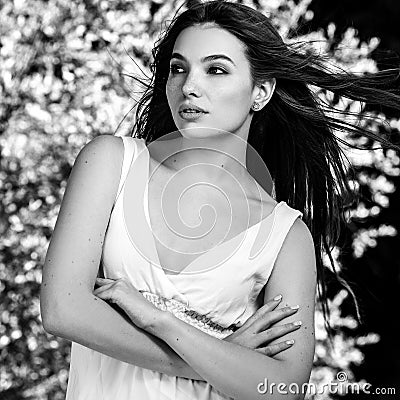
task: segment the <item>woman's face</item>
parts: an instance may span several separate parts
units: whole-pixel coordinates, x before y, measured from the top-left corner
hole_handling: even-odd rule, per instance
[[[252,85],[250,71],[250,65],[244,53],[244,47],[240,40],[224,29],[217,27],[194,26],[184,29],[177,37],[170,62],[170,70],[166,86],[166,95],[173,119],[178,129],[205,127],[215,128],[235,134],[239,134],[246,141],[252,116],[250,113],[250,109],[260,90]],[[205,113],[181,115],[179,108],[186,103],[190,103],[206,111]],[[188,131],[195,132],[196,137],[202,137],[214,134],[218,131],[211,129],[195,129]],[[214,57],[221,54],[225,57]],[[188,119],[193,116],[198,119]]]

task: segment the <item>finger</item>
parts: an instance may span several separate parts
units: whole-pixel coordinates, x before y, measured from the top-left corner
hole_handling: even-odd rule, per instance
[[[263,306],[258,309],[256,313],[259,312],[259,313],[263,313],[269,310],[273,310],[274,309],[279,305],[282,300],[282,295],[278,295],[273,298],[268,300]]]
[[[113,283],[108,283],[110,284],[105,284],[97,288],[93,291],[93,294],[97,295],[101,293],[110,289],[113,285]]]
[[[111,292],[108,290],[104,290],[95,294],[96,296],[96,297],[100,298],[104,300],[110,299],[111,295]]]
[[[108,289],[101,292],[102,293],[97,293],[96,296],[101,299],[112,303],[117,303],[117,299],[115,294],[113,290]]]
[[[257,347],[263,345],[267,344],[278,338],[279,338],[289,333],[297,330],[301,327],[302,323],[301,321],[294,321],[296,322],[280,325],[276,325],[266,330],[260,332],[254,335],[253,339],[255,342]]]
[[[276,344],[265,346],[267,347],[259,348],[255,349],[256,351],[261,353],[270,357],[272,357],[292,347],[294,343],[294,340],[290,341],[288,341],[280,342]]]
[[[242,327],[246,328],[252,324],[263,315],[273,310],[278,306],[282,299],[282,295],[280,295],[268,301],[261,307],[250,317],[247,320],[242,326]]]
[[[270,323],[273,324],[282,320],[298,312],[299,308],[298,304],[295,306],[288,306],[281,308],[275,310],[270,313],[269,314]]]
[[[99,284],[105,284],[115,282],[117,281],[114,279],[106,278],[102,278],[96,277],[96,278],[95,282]]]
[[[110,283],[110,282],[105,280],[101,278],[96,278],[94,286],[97,287],[101,287],[105,285]]]
[[[252,328],[253,328],[255,332],[260,332],[269,328],[276,323],[296,313],[299,309],[297,306],[293,307],[285,307],[271,311],[272,312],[265,313],[258,318],[254,323]]]

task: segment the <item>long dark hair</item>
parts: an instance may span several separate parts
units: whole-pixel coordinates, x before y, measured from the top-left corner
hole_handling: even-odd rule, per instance
[[[169,73],[169,62],[176,38],[183,29],[200,24],[211,23],[235,35],[245,46],[245,54],[249,62],[253,84],[261,83],[270,78],[276,78],[275,92],[267,105],[253,116],[247,141],[260,155],[269,169],[275,186],[276,201],[284,201],[290,206],[303,212],[303,219],[310,231],[314,240],[317,272],[318,296],[321,303],[326,328],[330,338],[332,331],[329,321],[330,314],[328,305],[327,282],[329,277],[334,276],[351,292],[355,303],[358,320],[361,321],[357,301],[351,288],[336,270],[331,253],[339,238],[342,223],[346,221],[345,210],[355,198],[355,192],[349,185],[344,159],[348,160],[338,142],[357,148],[336,136],[334,131],[343,131],[363,135],[388,147],[400,148],[357,124],[352,125],[340,117],[351,112],[335,110],[332,105],[322,102],[309,85],[333,92],[336,96],[340,96],[374,105],[384,105],[399,110],[400,98],[390,86],[398,76],[398,71],[390,70],[362,76],[331,68],[324,58],[301,44],[286,44],[266,16],[256,10],[242,4],[223,1],[211,1],[203,3],[195,3],[179,15],[175,15],[163,35],[156,43],[152,51],[154,61],[151,65],[152,76],[148,84],[137,78],[147,88],[137,104],[136,119],[131,135],[143,138],[148,143],[166,134],[177,130],[166,97],[165,88]],[[332,268],[325,267],[322,260],[324,250],[328,256]]]

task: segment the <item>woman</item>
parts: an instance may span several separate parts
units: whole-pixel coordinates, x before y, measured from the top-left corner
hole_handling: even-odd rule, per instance
[[[350,189],[347,185],[340,149],[333,133],[333,128],[353,130],[372,138],[376,136],[326,115],[305,83],[309,83],[351,98],[397,106],[400,98],[376,86],[386,82],[351,75],[330,73],[318,58],[285,45],[266,17],[254,10],[239,4],[215,1],[194,6],[175,18],[154,51],[154,82],[139,104],[136,128],[143,138],[120,138],[104,136],[94,139],[82,149],[74,165],[45,262],[41,298],[43,324],[48,331],[73,341],[67,399],[218,399],[223,398],[246,399],[266,398],[265,379],[268,383],[268,393],[275,398],[303,398],[300,387],[309,380],[314,350],[314,306],[316,286],[320,282],[320,298],[326,309],[322,254],[335,240],[342,211],[341,199]],[[277,203],[268,191],[260,187],[245,168],[247,145],[252,145],[268,166],[274,181]],[[199,224],[199,208],[209,202],[217,211],[216,234],[207,235],[192,228]],[[200,182],[204,185],[178,204],[178,195]],[[279,292],[287,304],[300,306],[277,309],[279,300],[271,299]],[[232,209],[223,209],[219,191],[229,199]],[[158,141],[177,129],[182,136]],[[295,343],[276,340],[289,332]],[[96,279],[100,260],[106,277]],[[275,325],[286,317],[288,324]],[[156,207],[165,196],[161,210]],[[227,225],[231,230],[222,238]],[[185,221],[185,231],[178,221]]]

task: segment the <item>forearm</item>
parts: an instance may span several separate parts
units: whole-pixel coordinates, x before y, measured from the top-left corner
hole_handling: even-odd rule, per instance
[[[175,376],[199,380],[205,380],[197,373],[162,340],[143,330],[134,325],[105,302],[91,294],[79,296],[65,296],[74,298],[58,310],[48,331],[53,334],[75,342],[116,359],[144,368]]]
[[[266,379],[270,382],[290,384],[290,373],[287,366],[284,362],[266,356],[260,353],[233,343],[222,341],[191,326],[169,314],[165,314],[155,325],[145,329],[169,344],[177,353],[215,388],[226,395],[238,399],[248,400],[253,399],[294,399],[299,398],[292,393],[280,394],[275,390],[272,394],[261,393],[257,390],[260,383]]]

